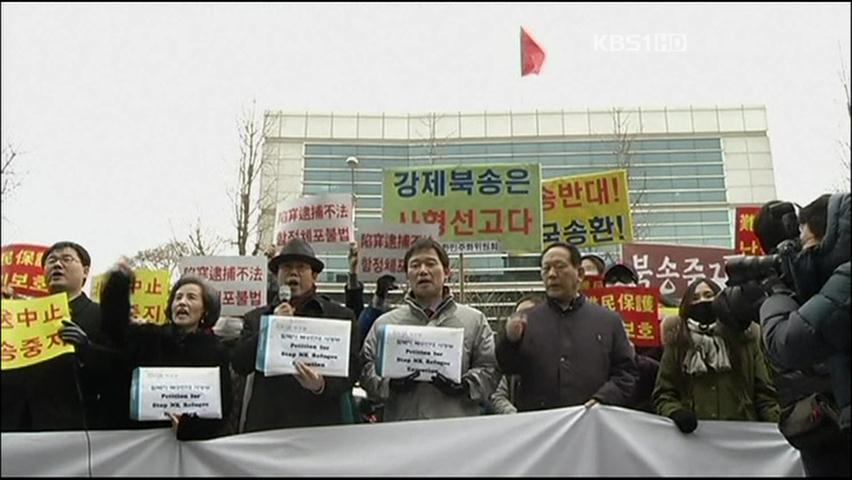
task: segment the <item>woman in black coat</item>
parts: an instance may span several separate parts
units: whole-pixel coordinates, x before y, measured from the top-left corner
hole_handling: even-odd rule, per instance
[[[225,420],[228,416],[232,402],[228,355],[224,346],[211,330],[219,316],[220,304],[218,292],[201,279],[193,276],[183,276],[171,289],[166,310],[169,323],[162,325],[131,322],[130,316],[131,310],[130,298],[133,273],[125,264],[120,265],[108,274],[101,297],[104,332],[124,351],[128,375],[137,367],[219,367],[222,410],[222,419],[203,419],[194,415],[170,413],[171,421],[155,422],[129,422],[129,428],[159,428],[171,425],[180,440],[196,440],[213,438],[224,434]],[[126,407],[129,416],[130,376],[125,379],[127,396],[126,401],[119,399]]]

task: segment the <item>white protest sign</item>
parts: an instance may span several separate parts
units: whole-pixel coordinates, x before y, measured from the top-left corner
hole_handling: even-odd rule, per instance
[[[221,303],[221,316],[241,316],[249,311],[266,304],[267,280],[267,258],[259,256],[191,256],[181,258],[178,263],[181,276],[189,274],[198,276],[209,281],[212,286],[219,291]]]
[[[275,225],[275,237],[276,245],[280,246],[294,238],[301,238],[310,244],[315,251],[324,251],[344,249],[348,250],[350,241],[354,241],[354,217],[352,196],[348,194],[324,194],[301,197],[280,202],[277,207]]]
[[[461,372],[464,330],[460,328],[427,327],[403,325],[382,325],[379,332],[379,347],[377,367],[377,374],[382,377],[397,378],[409,375],[415,371],[422,372],[416,380],[428,382],[437,372],[458,383],[461,383]]]
[[[258,343],[256,370],[263,372],[267,376],[297,373],[294,363],[297,359],[323,376],[344,377],[349,376],[350,331],[352,322],[344,320],[335,320],[299,317],[274,316],[268,315],[262,317]]]
[[[361,226],[358,233],[359,257],[359,268],[358,273],[359,279],[367,281],[376,281],[381,275],[389,274],[394,276],[397,282],[405,282],[407,268],[404,264],[404,257],[407,250],[412,244],[420,238],[433,238],[438,240],[439,224],[409,224],[389,225],[381,224]]]
[[[130,419],[141,421],[160,421],[169,419],[168,413],[196,413],[200,418],[222,419],[220,380],[219,367],[138,367],[133,371],[131,389]]]

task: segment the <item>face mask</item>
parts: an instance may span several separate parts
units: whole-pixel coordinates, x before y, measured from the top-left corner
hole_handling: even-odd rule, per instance
[[[688,313],[689,317],[698,322],[705,325],[714,323],[716,319],[716,316],[712,309],[712,301],[703,301],[694,304],[689,307]]]

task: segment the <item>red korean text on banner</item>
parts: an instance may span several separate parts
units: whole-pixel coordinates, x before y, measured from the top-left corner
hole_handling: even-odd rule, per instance
[[[736,217],[735,250],[737,254],[750,255],[765,255],[761,247],[754,229],[754,223],[756,216],[760,209],[760,206],[738,206],[735,211]]]
[[[618,313],[622,319],[629,339],[636,347],[653,347],[661,345],[660,323],[658,313],[659,297],[656,289],[641,287],[629,287],[619,286],[590,289],[582,292],[590,302],[603,306]]]
[[[2,286],[11,287],[18,295],[30,297],[43,297],[49,294],[42,266],[43,256],[49,247],[29,244],[10,244],[2,248]]]

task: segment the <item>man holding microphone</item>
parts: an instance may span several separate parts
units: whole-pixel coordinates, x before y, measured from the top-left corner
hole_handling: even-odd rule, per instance
[[[268,305],[247,313],[242,337],[233,352],[232,365],[237,372],[245,376],[255,371],[261,317],[265,315],[298,316],[347,320],[351,322],[350,343],[349,376],[345,378],[326,378],[298,360],[295,364],[297,373],[293,375],[266,376],[261,372],[256,372],[246,413],[244,432],[285,428],[343,424],[340,405],[340,397],[352,388],[359,370],[357,347],[359,343],[357,324],[352,311],[316,293],[316,279],[325,266],[316,256],[310,245],[302,239],[296,238],[289,241],[269,263],[269,270],[277,274],[279,289],[279,298]]]

